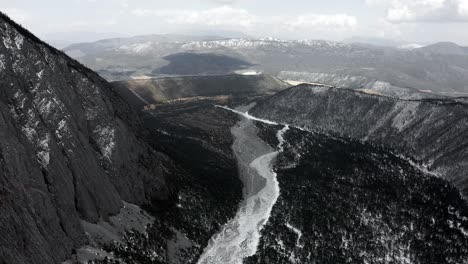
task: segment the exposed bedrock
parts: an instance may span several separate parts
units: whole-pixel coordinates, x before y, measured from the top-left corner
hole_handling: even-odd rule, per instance
[[[165,155],[157,152],[144,142],[138,117],[105,80],[67,56],[44,43],[0,13],[0,213],[0,263],[58,263],[68,258],[72,249],[88,243],[80,221],[97,222],[119,212],[123,204],[122,200],[139,205],[151,203],[166,196],[168,192],[165,182],[165,170],[173,164]]]

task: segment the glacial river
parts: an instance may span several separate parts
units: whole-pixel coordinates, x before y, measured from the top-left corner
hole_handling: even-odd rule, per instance
[[[261,235],[261,231],[269,218],[273,207],[280,193],[278,182],[276,178],[276,174],[272,169],[272,163],[276,157],[283,149],[284,140],[282,135],[290,128],[287,126],[278,131],[277,136],[279,144],[276,150],[272,148],[261,140],[257,135],[257,129],[252,120],[272,125],[278,125],[274,122],[260,119],[251,116],[246,112],[236,110],[225,107],[221,107],[227,110],[234,112],[244,117],[236,126],[232,128],[232,133],[235,139],[233,147],[239,166],[240,176],[244,183],[244,199],[235,217],[222,227],[221,231],[213,236],[204,251],[198,262],[200,264],[217,264],[221,263],[232,264],[241,264],[246,257],[253,256],[257,250]]]

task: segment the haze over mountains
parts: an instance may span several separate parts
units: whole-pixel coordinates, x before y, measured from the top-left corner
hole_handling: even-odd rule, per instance
[[[468,93],[467,76],[468,68],[466,48],[450,43],[439,43],[418,48],[410,46],[403,48],[341,43],[326,41],[305,40],[291,41],[275,39],[228,39],[208,37],[187,37],[166,35],[168,36],[147,36],[119,39],[102,40],[97,42],[73,45],[65,48],[65,52],[97,71],[109,80],[137,78],[142,76],[157,77],[174,75],[227,74],[248,69],[288,78],[293,81],[323,82],[323,78],[315,80],[315,76],[328,75],[332,81],[324,84],[336,85],[344,78],[365,79],[381,83],[386,86],[393,86],[406,89],[458,96]]]

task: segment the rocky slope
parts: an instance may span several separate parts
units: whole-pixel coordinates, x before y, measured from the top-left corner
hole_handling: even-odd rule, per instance
[[[467,160],[468,150],[465,139],[468,133],[468,104],[465,98],[455,99],[438,99],[404,100],[368,94],[351,90],[331,88],[322,86],[300,85],[279,93],[257,105],[252,111],[253,115],[283,123],[293,124],[310,130],[368,141],[395,149],[399,153],[403,153],[417,160],[422,167],[449,180],[466,195],[468,194]]]
[[[0,132],[1,138],[0,147],[0,258],[2,263],[58,263],[68,258],[72,250],[88,242],[80,220],[96,222],[119,212],[122,206],[122,200],[137,204],[151,204],[166,197],[169,191],[165,181],[166,170],[172,166],[171,160],[144,143],[138,117],[102,78],[60,52],[45,44],[0,13]]]
[[[275,77],[268,75],[218,75],[216,76],[191,76],[167,78],[132,80],[117,82],[113,83],[114,87],[121,93],[128,93],[129,90],[134,92],[137,96],[147,104],[159,103],[181,98],[204,96],[233,95],[237,96],[253,94],[275,93],[291,86]]]

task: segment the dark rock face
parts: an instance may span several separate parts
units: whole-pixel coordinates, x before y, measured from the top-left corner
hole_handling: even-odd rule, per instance
[[[139,123],[137,115],[114,93],[111,86],[97,75],[58,51],[46,45],[3,15],[0,15],[0,212],[0,258],[7,263],[57,263],[69,257],[72,248],[86,243],[86,237],[79,222],[80,218],[93,222],[118,212],[123,200],[137,204],[147,204],[165,197],[167,193],[164,176],[165,166],[171,166],[170,159],[156,152],[142,141],[143,135],[139,133]]]
[[[468,192],[467,162],[468,152],[466,140],[468,133],[468,105],[464,99],[441,100],[443,99],[402,100],[357,92],[352,90],[338,89],[316,86],[301,85],[277,94],[257,105],[252,111],[253,115],[283,123],[292,124],[315,131],[363,140],[367,140],[375,144],[387,146],[412,157],[421,162],[422,166],[449,180],[467,196]]]

